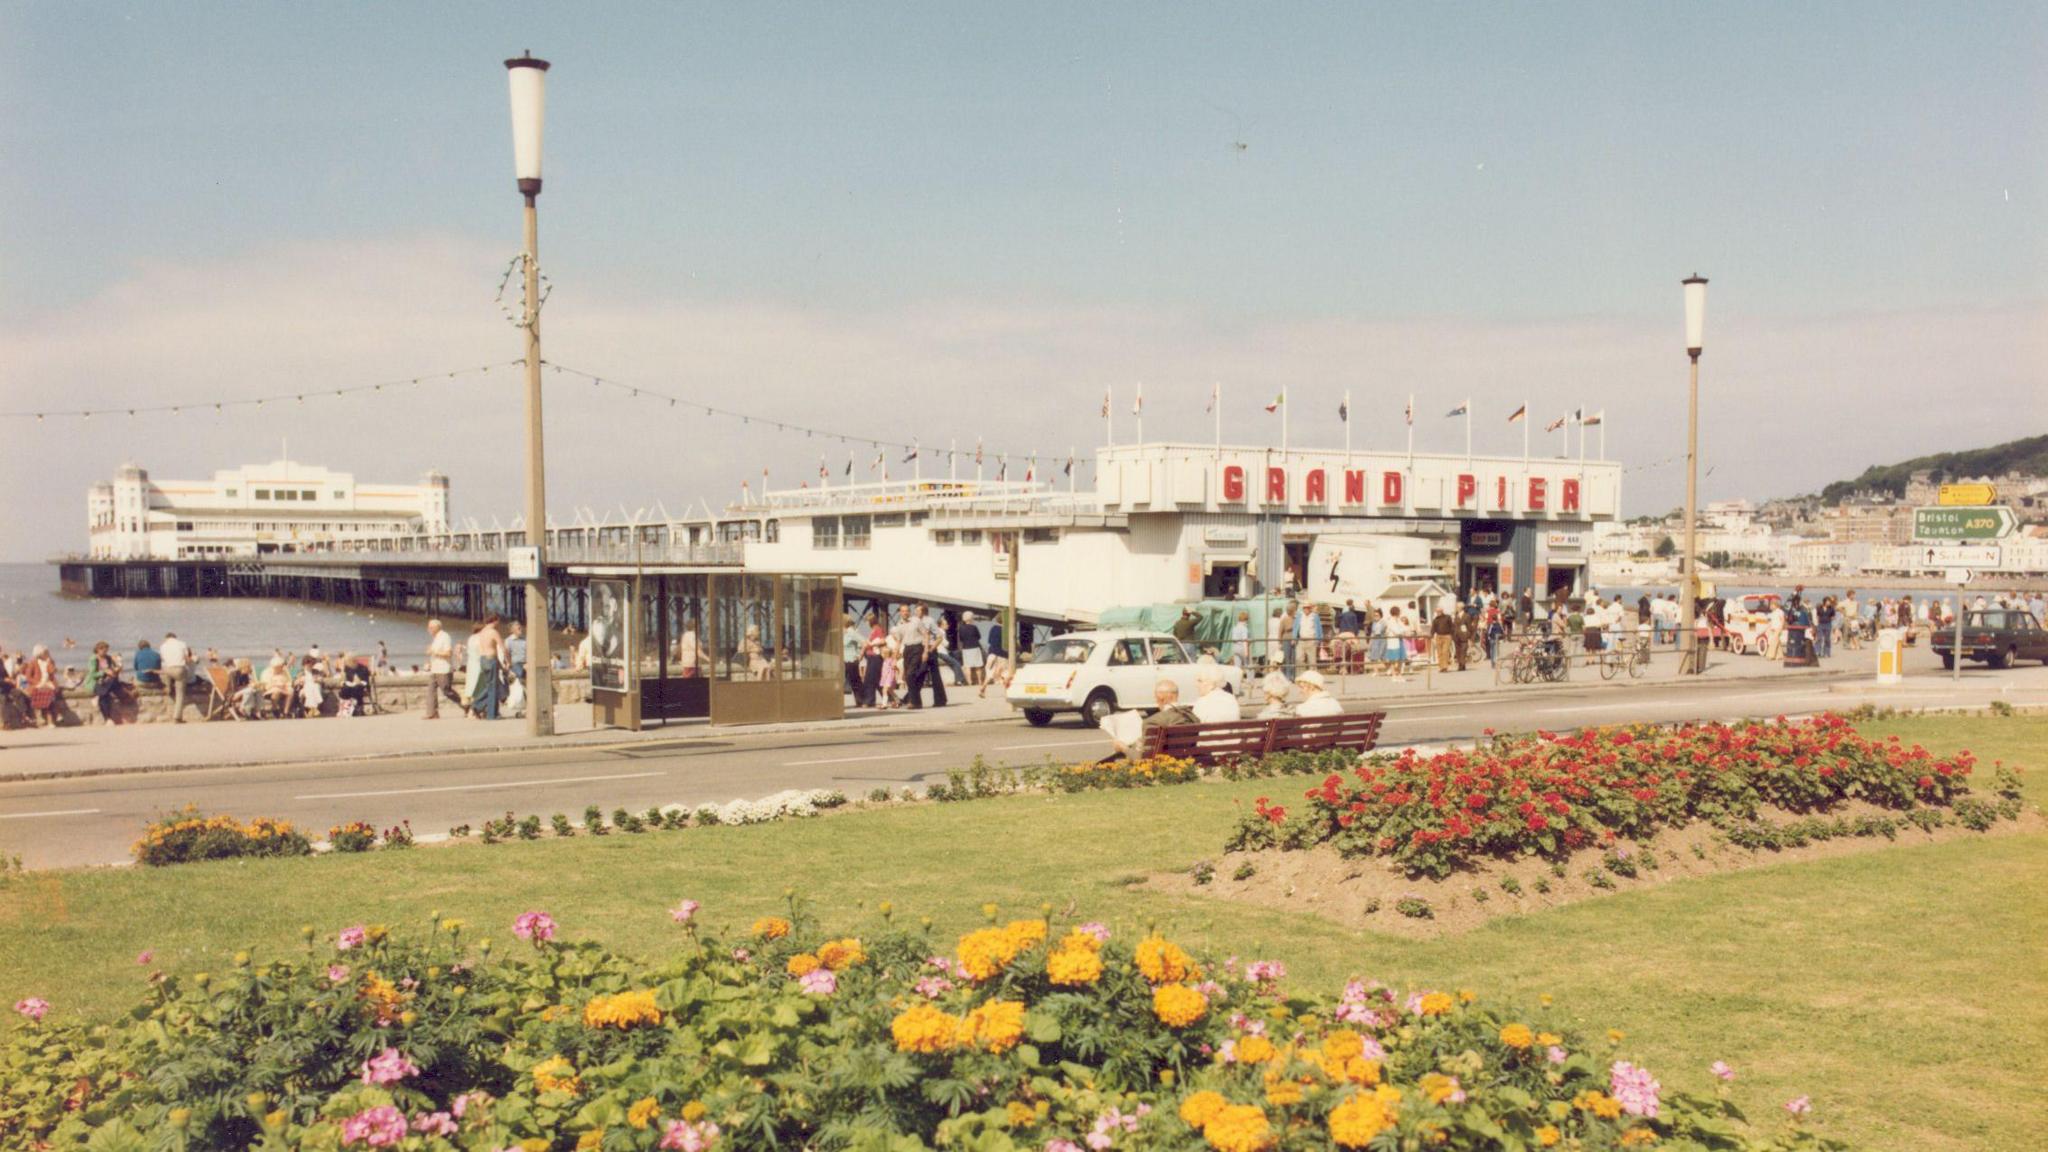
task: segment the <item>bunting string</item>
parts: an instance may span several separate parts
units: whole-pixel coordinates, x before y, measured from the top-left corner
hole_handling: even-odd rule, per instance
[[[231,408],[261,408],[267,404],[304,403],[309,400],[323,400],[432,384],[487,374],[492,370],[522,367],[526,363],[523,359],[334,388],[310,388],[260,395],[77,409],[29,409],[0,411],[0,418],[45,420],[49,418],[71,418],[89,420],[96,416],[106,417],[213,412],[220,413]]]

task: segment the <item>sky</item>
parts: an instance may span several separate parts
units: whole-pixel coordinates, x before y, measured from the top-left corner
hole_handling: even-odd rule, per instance
[[[293,5],[0,3],[0,445],[12,484],[0,507],[0,558],[26,561],[85,546],[85,488],[130,460],[167,479],[289,456],[386,482],[446,471],[458,519],[511,520],[523,504],[522,340],[495,299],[520,238],[503,60],[526,50],[550,60],[540,258],[552,286],[541,325],[548,361],[763,417],[745,424],[560,375],[547,379],[548,500],[556,520],[726,503],[766,468],[778,488],[844,469],[846,445],[771,428],[776,420],[925,445],[930,475],[947,445],[1055,463],[1103,442],[1102,394],[1114,389],[1120,439],[1142,381],[1148,438],[1208,442],[1210,388],[1221,386],[1228,441],[1278,443],[1263,405],[1287,387],[1293,445],[1341,445],[1338,402],[1349,391],[1356,446],[1398,448],[1407,397],[1416,396],[1418,450],[1462,451],[1464,424],[1441,415],[1470,396],[1479,453],[1519,454],[1518,404],[1543,422],[1576,408],[1605,411],[1628,513],[1662,512],[1682,500],[1686,378],[1679,279],[1711,279],[1702,385],[1702,494],[1708,499],[1807,492],[1875,463],[2048,431],[2048,7],[2037,4],[1547,5],[938,4]],[[168,403],[181,414],[38,419],[16,413]],[[309,399],[212,413],[214,401],[302,392]],[[335,399],[334,388],[439,375],[439,381]]]

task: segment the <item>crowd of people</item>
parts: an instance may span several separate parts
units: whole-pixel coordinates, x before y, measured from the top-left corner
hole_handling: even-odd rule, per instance
[[[933,613],[927,604],[899,605],[892,619],[886,621],[871,610],[857,620],[849,613],[844,618],[843,653],[846,686],[856,708],[884,709],[923,709],[928,689],[931,707],[947,706],[946,672],[951,671],[955,686],[974,688],[981,698],[993,684],[1000,692],[1007,686],[1013,667],[1000,620],[983,624],[972,610],[953,617]]]

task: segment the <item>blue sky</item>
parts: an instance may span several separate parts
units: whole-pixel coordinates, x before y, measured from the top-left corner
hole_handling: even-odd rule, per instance
[[[1417,391],[1425,411],[1474,393],[1486,405],[1615,408],[1616,445],[1632,462],[1667,457],[1681,371],[1677,279],[1696,269],[1714,279],[1707,378],[1724,410],[1827,409],[1820,445],[1731,436],[1709,494],[1759,496],[1813,486],[1878,459],[2039,431],[2048,261],[2048,7],[2037,5],[810,5],[8,5],[0,6],[0,384],[9,410],[58,397],[227,397],[517,357],[489,296],[518,239],[501,60],[525,47],[551,60],[542,259],[557,287],[546,328],[552,357],[656,385],[735,395],[860,431],[1009,442],[1049,453],[1100,439],[1091,399],[1144,378],[1153,435],[1205,436],[1201,403],[1215,377],[1252,413],[1277,385],[1381,415]],[[35,555],[82,542],[82,486],[132,456],[166,476],[235,465],[289,434],[295,455],[374,477],[449,470],[464,511],[516,511],[516,462],[471,447],[478,434],[517,436],[517,405],[487,393],[425,400],[407,409],[220,420],[200,436],[182,426],[0,428],[10,461],[48,467],[59,496],[49,507],[0,511],[0,552]],[[579,399],[551,416],[557,504],[719,499],[762,466],[814,473],[816,450],[739,428],[649,427]],[[1670,505],[1680,478],[1668,467],[1629,480],[1637,511]],[[1496,428],[1480,450],[1520,449]]]

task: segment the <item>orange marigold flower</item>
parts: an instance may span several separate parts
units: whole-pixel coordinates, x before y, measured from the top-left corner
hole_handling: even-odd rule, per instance
[[[867,958],[859,938],[846,938],[827,942],[817,949],[817,958],[823,966],[836,973],[862,962]]]
[[[994,1000],[985,1003],[972,1010],[965,1019],[975,1045],[993,1053],[1001,1053],[1017,1045],[1023,1037],[1025,1007],[1022,1002]]]
[[[1139,971],[1150,983],[1157,984],[1183,981],[1191,976],[1199,974],[1191,957],[1182,948],[1154,934],[1141,940],[1135,950],[1135,962]]]
[[[1168,983],[1155,988],[1153,1006],[1156,1017],[1171,1028],[1184,1028],[1197,1022],[1207,1014],[1209,1003],[1207,997],[1201,992],[1184,984]]]
[[[964,1021],[929,1004],[915,1004],[895,1017],[891,1025],[892,1036],[899,1051],[931,1054],[946,1052],[954,1046]]]
[[[1392,1127],[1397,1117],[1397,1107],[1402,1095],[1397,1089],[1382,1085],[1371,1092],[1353,1095],[1333,1109],[1327,1121],[1332,1141],[1341,1147],[1364,1148],[1383,1132]]]
[[[1219,1152],[1260,1152],[1274,1144],[1274,1133],[1262,1109],[1253,1105],[1226,1105],[1209,1117],[1202,1127],[1204,1139]]]
[[[802,977],[819,968],[822,963],[820,957],[807,953],[799,953],[789,958],[785,965],[788,975],[795,977]]]
[[[1182,1101],[1178,1110],[1179,1117],[1192,1128],[1200,1129],[1216,1112],[1229,1105],[1227,1099],[1217,1092],[1210,1090],[1203,1090],[1191,1094]]]
[[[1528,1049],[1535,1041],[1535,1036],[1531,1029],[1521,1023],[1512,1023],[1500,1029],[1499,1036],[1500,1041],[1509,1047],[1519,1050]]]
[[[780,917],[769,916],[760,918],[753,922],[751,929],[753,934],[762,940],[773,940],[786,937],[792,929],[789,921]]]

